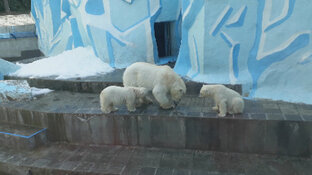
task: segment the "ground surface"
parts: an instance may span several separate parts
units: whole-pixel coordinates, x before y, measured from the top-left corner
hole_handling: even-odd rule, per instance
[[[25,171],[30,170],[31,173],[38,173],[47,174],[45,173],[65,174],[69,172],[74,172],[84,174],[111,174],[134,175],[310,175],[312,168],[312,160],[293,157],[274,156],[250,154],[227,153],[189,150],[161,149],[157,148],[126,147],[118,146],[104,146],[100,147],[90,146],[79,146],[59,144],[54,144],[48,147],[45,147],[35,151],[16,152],[4,149],[0,149],[0,157],[1,165],[9,164],[21,167],[24,167]],[[15,169],[10,172],[21,172],[22,170]],[[32,167],[32,169],[27,169],[27,167]]]

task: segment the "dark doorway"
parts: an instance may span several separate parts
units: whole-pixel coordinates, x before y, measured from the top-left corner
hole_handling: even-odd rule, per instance
[[[156,43],[157,41],[158,54],[159,58],[163,58],[165,57],[172,56],[171,49],[171,33],[170,28],[171,30],[170,23],[171,22],[160,22],[154,24],[155,33]]]

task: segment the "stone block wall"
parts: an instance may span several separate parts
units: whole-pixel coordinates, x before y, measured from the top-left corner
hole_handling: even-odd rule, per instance
[[[9,14],[8,13],[5,8],[5,2],[3,1],[7,1],[9,6],[9,12],[12,13],[29,13],[31,8],[31,0],[0,0],[0,15],[1,13],[5,14]]]

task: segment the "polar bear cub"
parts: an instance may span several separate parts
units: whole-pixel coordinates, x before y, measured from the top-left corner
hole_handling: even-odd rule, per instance
[[[227,113],[231,114],[242,113],[244,109],[244,102],[240,94],[233,90],[228,88],[223,85],[203,85],[200,91],[200,97],[210,97],[214,99],[215,107],[214,105],[213,110],[219,111],[219,112],[218,116],[222,117],[226,116]]]
[[[126,104],[128,111],[133,112],[136,110],[136,106],[141,106],[143,102],[147,100],[146,98],[147,98],[148,91],[146,88],[130,87],[126,87],[110,86],[106,88],[100,93],[100,99],[101,111],[105,113],[109,113],[113,111],[117,111],[119,109],[115,106]]]
[[[141,62],[137,62],[129,66],[125,71],[123,75],[123,83],[125,87],[131,86],[138,87],[145,87],[146,89],[151,90],[155,98],[163,109],[175,108],[175,103],[179,102],[182,97],[186,92],[186,87],[184,82],[179,75],[174,72],[173,69],[168,66],[158,66],[153,64]]]

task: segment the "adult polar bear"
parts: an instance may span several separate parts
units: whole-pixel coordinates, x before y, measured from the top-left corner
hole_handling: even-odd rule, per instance
[[[152,90],[152,92],[155,98],[159,103],[162,108],[167,109],[175,107],[175,102],[179,102],[182,97],[186,92],[186,87],[184,82],[179,75],[174,72],[169,66],[158,66],[153,64],[142,62],[138,62],[129,66],[125,71],[123,75],[123,83],[125,87],[130,86],[139,87],[143,87],[148,90]]]

